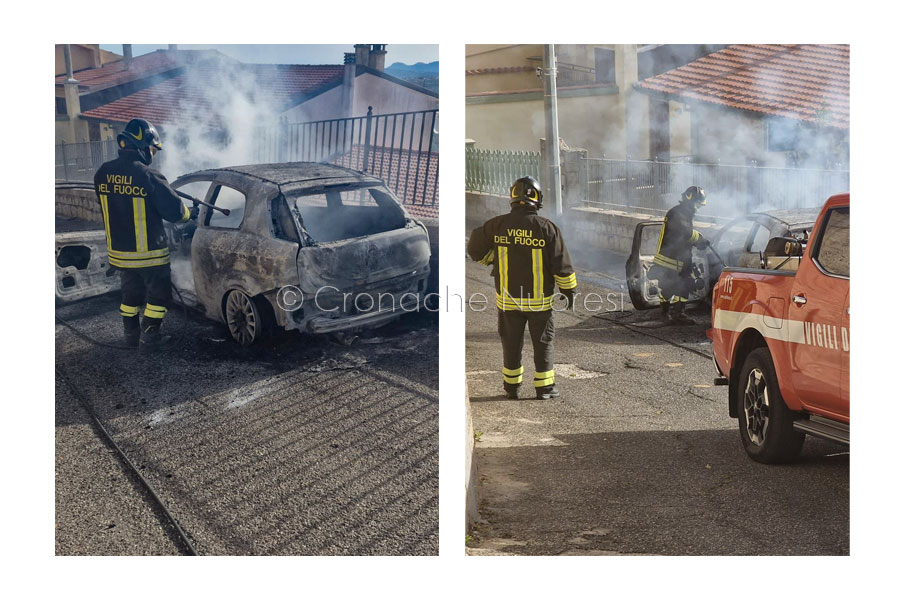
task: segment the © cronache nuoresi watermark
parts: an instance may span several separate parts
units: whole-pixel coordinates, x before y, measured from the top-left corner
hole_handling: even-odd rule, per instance
[[[333,286],[322,286],[313,293],[304,293],[299,287],[291,285],[280,288],[275,298],[279,308],[287,312],[293,312],[311,306],[317,311],[326,313],[361,314],[372,312],[391,311],[415,312],[421,309],[431,312],[458,310],[462,312],[467,309],[473,312],[483,312],[496,303],[481,293],[473,293],[467,298],[460,294],[449,292],[449,288],[445,288],[445,294],[413,292],[408,291],[400,293],[386,292],[371,293],[367,292],[347,292]],[[576,310],[581,309],[589,313],[625,311],[625,294],[621,292],[611,292],[604,294],[593,292],[583,293],[575,291],[573,295]],[[550,296],[550,309],[556,311],[569,310],[568,299],[559,291]],[[505,300],[507,305],[527,310],[529,305],[526,300],[509,297]],[[519,298],[525,298],[524,292]]]

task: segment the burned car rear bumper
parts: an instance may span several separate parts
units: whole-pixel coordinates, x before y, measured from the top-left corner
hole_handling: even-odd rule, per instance
[[[421,295],[410,292],[398,301],[398,307],[394,309],[390,308],[379,310],[374,310],[356,315],[331,318],[321,316],[310,319],[307,325],[307,330],[313,334],[333,333],[363,329],[372,329],[383,325],[407,313],[417,311],[424,301]]]

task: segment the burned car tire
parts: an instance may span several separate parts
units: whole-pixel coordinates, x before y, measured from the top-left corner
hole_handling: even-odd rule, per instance
[[[269,306],[263,306],[265,301],[252,298],[240,290],[234,290],[227,295],[225,302],[225,316],[226,324],[233,339],[243,346],[249,346],[259,341],[270,331]]]
[[[745,451],[754,461],[769,464],[791,461],[800,453],[806,434],[793,430],[795,414],[789,410],[782,399],[772,358],[768,348],[762,347],[754,350],[748,354],[741,369],[737,390],[738,398],[738,415],[740,434]]]

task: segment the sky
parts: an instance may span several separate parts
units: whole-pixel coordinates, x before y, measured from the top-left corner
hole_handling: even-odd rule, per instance
[[[225,54],[242,62],[255,63],[300,64],[343,64],[344,52],[354,52],[353,44],[311,45],[240,45],[236,44],[224,45],[204,45],[178,44],[179,49],[216,49]],[[438,60],[438,45],[388,44],[385,65],[389,66],[397,61],[411,65],[420,62],[428,63]],[[132,46],[133,55],[137,56],[160,49],[166,49],[167,45],[150,45],[136,44]],[[102,49],[119,54],[123,52],[121,44],[100,44]]]

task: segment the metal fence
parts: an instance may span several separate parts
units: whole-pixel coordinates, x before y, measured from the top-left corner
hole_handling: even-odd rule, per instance
[[[682,192],[691,185],[700,185],[711,198],[702,214],[712,217],[729,217],[744,213],[762,210],[819,206],[831,195],[849,190],[849,171],[690,163],[685,156],[671,162],[584,158],[574,152],[563,155],[563,195],[566,206],[586,204],[629,211],[637,211],[662,214],[678,201]],[[525,175],[540,176],[541,153],[533,152],[466,148],[466,190],[506,196],[512,182]]]
[[[111,160],[117,156],[117,148],[115,140],[74,143],[60,143],[55,146],[55,176],[58,181],[77,182],[92,182],[94,173],[105,162]]]
[[[438,159],[437,128],[438,110],[434,110],[373,115],[370,109],[367,116],[289,124],[260,131],[257,137],[258,145],[253,156],[257,163],[304,161],[332,163],[372,174],[383,179],[407,205],[436,206],[438,201]]]
[[[505,195],[509,193],[510,186],[516,179],[529,175],[540,178],[541,156],[540,152],[488,150],[466,147],[466,168],[465,175],[466,189],[470,191]]]
[[[425,207],[437,217],[439,157],[437,139],[438,110],[373,115],[370,109],[367,116],[299,123],[282,123],[279,127],[261,128],[256,131],[248,160],[257,163],[302,161],[327,162],[370,173],[385,180],[405,204]],[[113,159],[117,154],[115,139],[100,142],[64,143],[56,145],[56,179],[60,181],[92,181],[93,175],[103,162]],[[172,179],[182,174],[170,174]]]
[[[710,164],[696,164],[681,162],[639,161],[612,159],[583,159],[587,170],[588,188],[586,202],[615,208],[644,210],[650,212],[664,212],[676,202],[683,190],[692,185],[702,186],[710,197],[710,203],[703,213],[712,216],[726,216],[767,209],[810,207],[821,205],[830,195],[849,190],[849,171]]]

